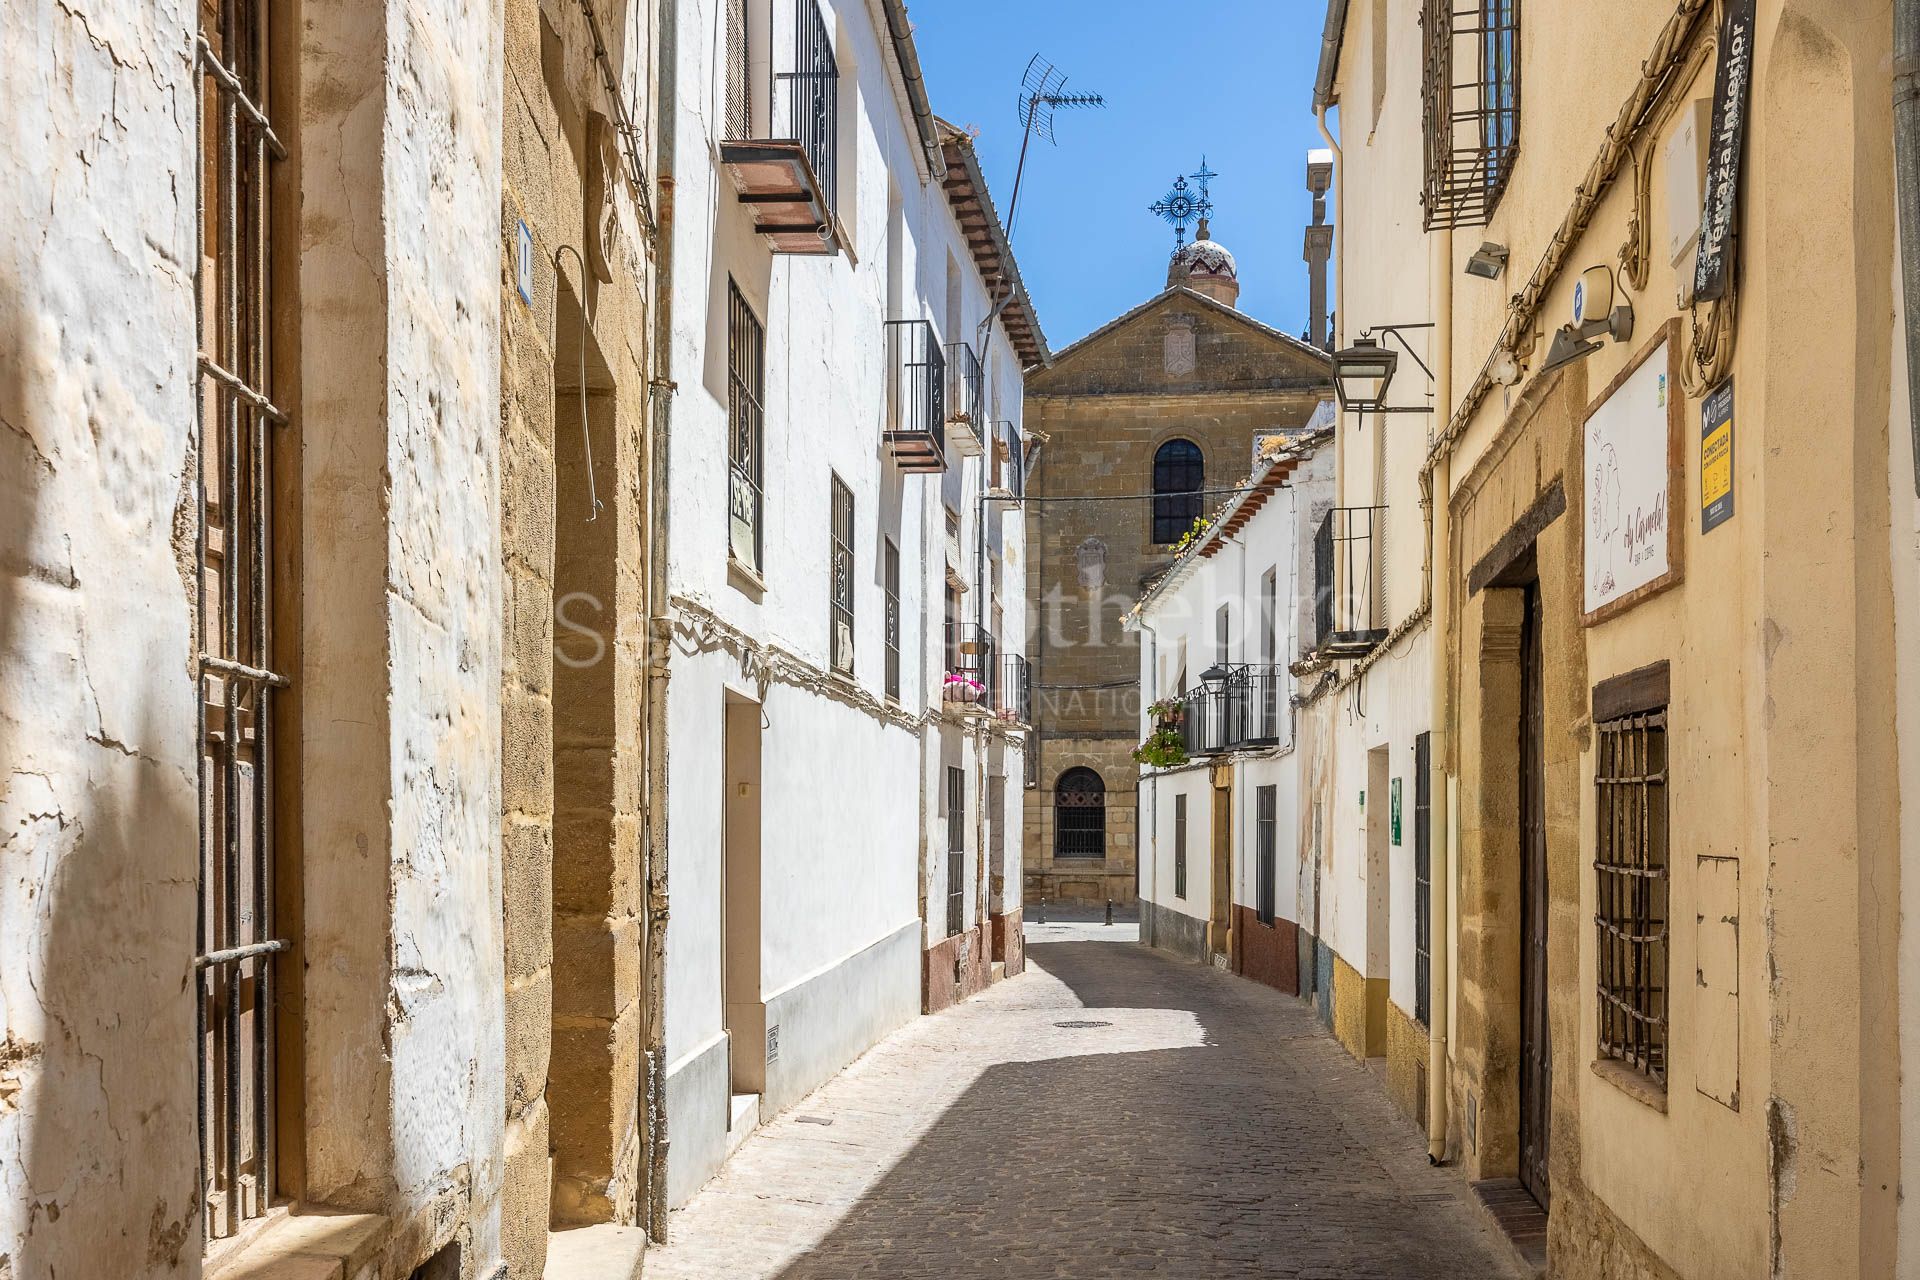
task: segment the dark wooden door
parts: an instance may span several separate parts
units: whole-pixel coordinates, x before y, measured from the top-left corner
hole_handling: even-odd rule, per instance
[[[1548,1156],[1551,1103],[1551,1043],[1548,1016],[1548,901],[1547,852],[1544,813],[1544,703],[1540,603],[1536,585],[1526,588],[1521,667],[1520,797],[1520,873],[1521,929],[1519,1123],[1519,1179],[1544,1210],[1549,1204]]]

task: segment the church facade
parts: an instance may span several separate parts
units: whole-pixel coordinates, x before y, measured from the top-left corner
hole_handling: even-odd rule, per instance
[[[1138,637],[1123,630],[1122,617],[1172,561],[1194,524],[1251,474],[1259,439],[1306,424],[1331,387],[1326,353],[1239,312],[1237,264],[1229,251],[1211,239],[1203,219],[1198,239],[1175,251],[1163,291],[1065,350],[1027,380],[1025,419],[1036,443],[1026,503],[1035,733],[1027,791],[1024,859],[1026,900],[1133,903],[1137,896],[1137,793],[1140,699]],[[1188,662],[1193,679],[1210,659],[1197,653]]]

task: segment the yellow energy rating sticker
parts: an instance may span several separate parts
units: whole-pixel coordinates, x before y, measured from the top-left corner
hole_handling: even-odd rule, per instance
[[[1733,460],[1734,438],[1733,415],[1733,383],[1728,381],[1709,395],[1702,405],[1701,466],[1702,533],[1711,531],[1734,514]]]

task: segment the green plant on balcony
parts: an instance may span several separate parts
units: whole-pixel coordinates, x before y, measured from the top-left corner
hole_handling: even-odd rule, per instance
[[[1156,768],[1170,768],[1185,764],[1189,759],[1182,734],[1177,726],[1163,722],[1144,742],[1131,753],[1136,763]]]

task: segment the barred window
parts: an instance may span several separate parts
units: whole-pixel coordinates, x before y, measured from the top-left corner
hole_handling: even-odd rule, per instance
[[[757,573],[762,571],[762,466],[764,423],[765,340],[763,328],[736,285],[730,279],[728,351],[729,375],[729,550],[732,558]]]
[[[901,690],[901,645],[900,558],[898,547],[890,538],[884,545],[885,630],[885,695],[898,700]]]
[[[1596,727],[1598,1052],[1664,1085],[1667,1070],[1668,874],[1667,709],[1663,706],[1600,721]]]
[[[1519,0],[1425,0],[1423,23],[1426,46],[1422,89],[1425,119],[1424,203],[1426,228],[1481,226],[1489,222],[1511,175],[1517,155],[1520,115],[1519,42]]]
[[[726,0],[725,90],[724,119],[727,141],[739,141],[749,138],[751,125],[750,115],[748,18],[746,0]]]
[[[1256,915],[1261,924],[1273,925],[1276,918],[1277,844],[1277,787],[1268,785],[1256,789],[1256,852],[1257,856]]]
[[[1174,796],[1174,893],[1177,898],[1186,899],[1188,890],[1187,795],[1182,794]]]
[[[831,508],[831,570],[830,574],[831,662],[833,670],[849,674],[853,671],[854,603],[854,499],[847,485],[836,474],[832,477]]]
[[[948,767],[947,775],[948,864],[947,936],[957,936],[965,929],[965,773],[962,768]]]
[[[1089,768],[1075,767],[1060,775],[1055,787],[1055,858],[1103,859],[1105,855],[1105,785],[1099,774]]]

